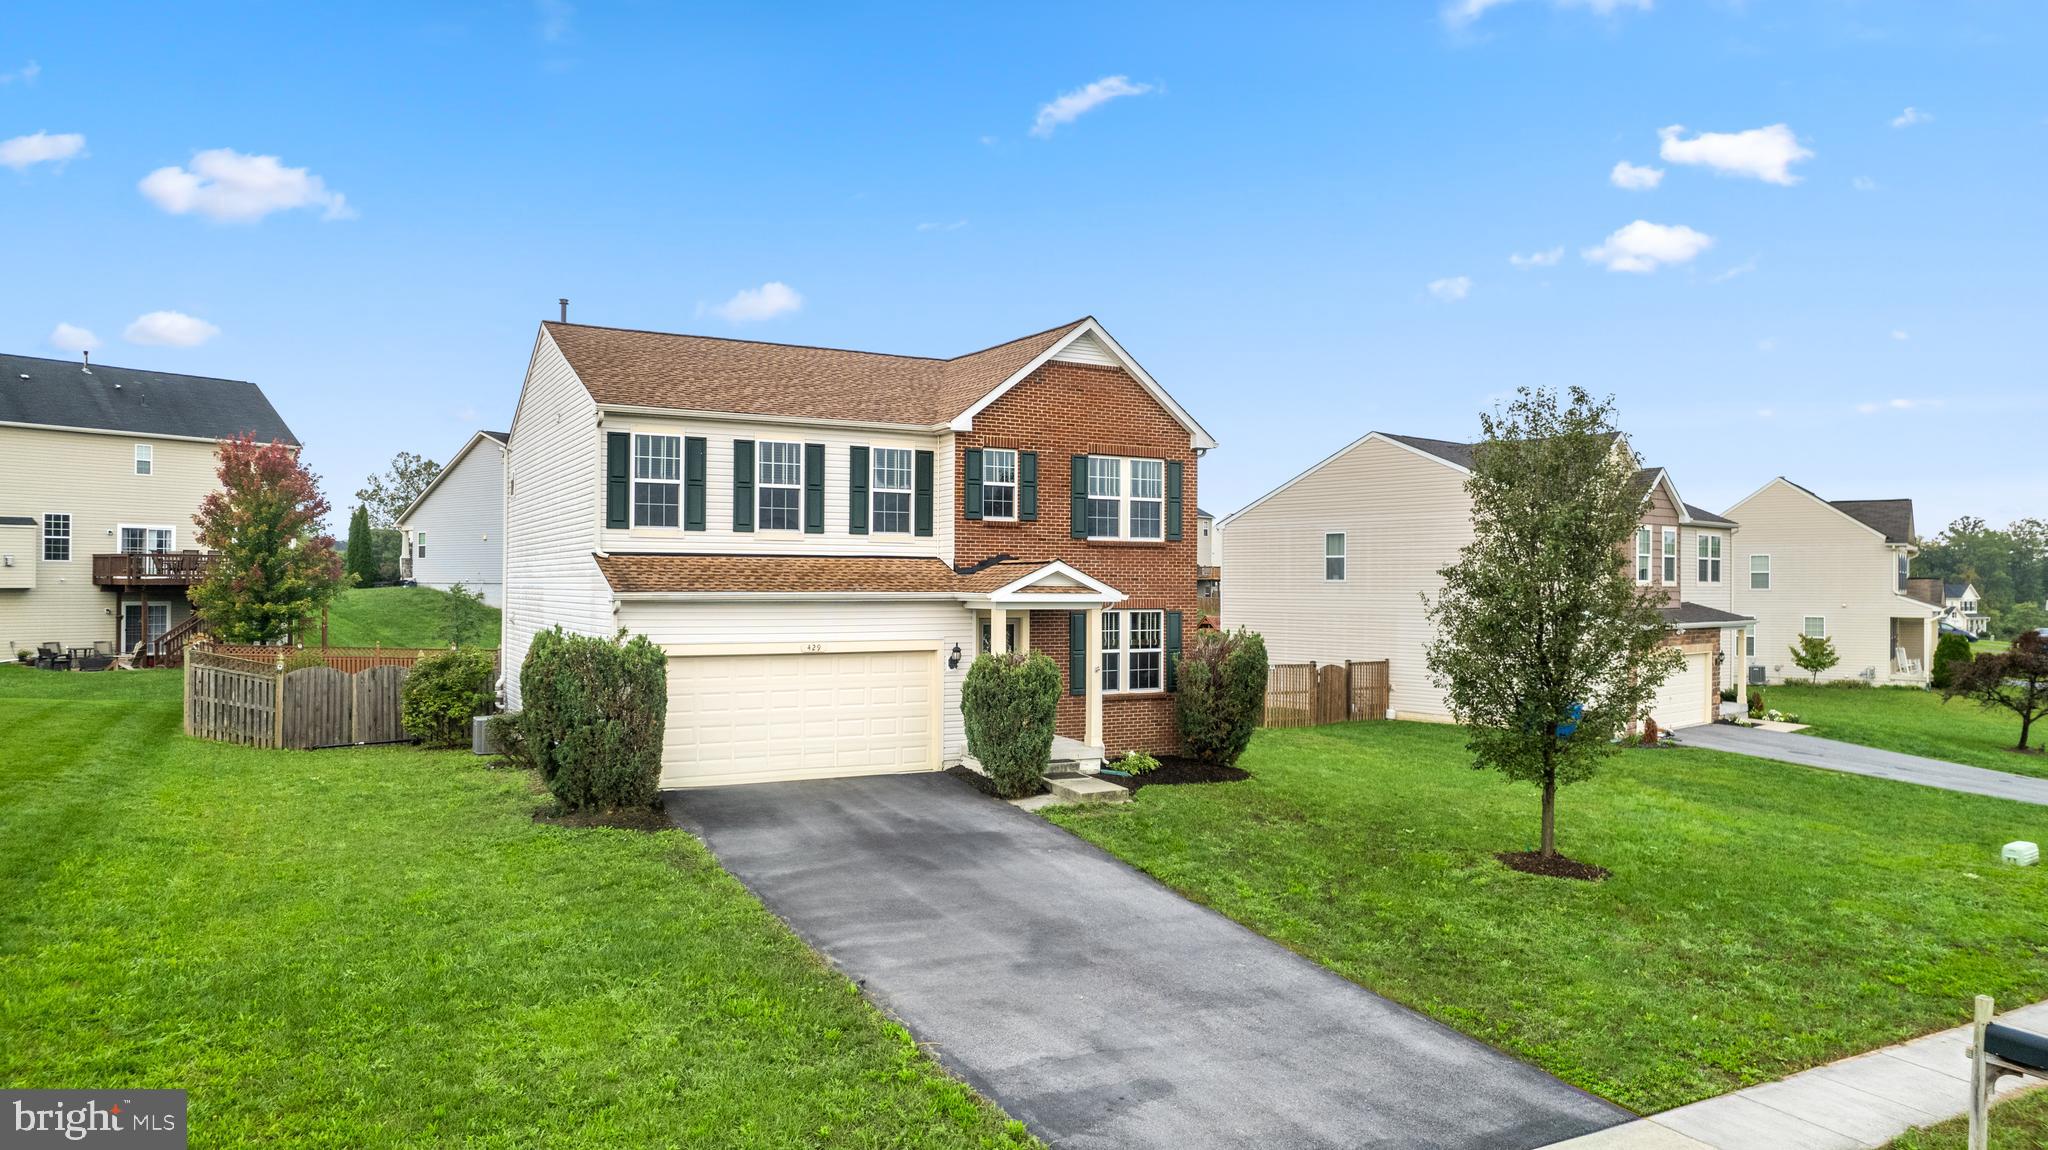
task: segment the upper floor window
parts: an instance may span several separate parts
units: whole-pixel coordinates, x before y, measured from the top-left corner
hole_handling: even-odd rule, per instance
[[[1346,580],[1347,537],[1345,533],[1326,533],[1325,538],[1324,577],[1326,581],[1342,581]]]
[[[1136,539],[1163,539],[1164,479],[1164,464],[1162,460],[1132,459],[1127,462],[1130,481],[1129,536]]]
[[[1088,498],[1086,507],[1089,537],[1114,538],[1120,534],[1122,460],[1115,457],[1090,456],[1087,461]]]
[[[71,557],[71,515],[63,513],[48,513],[43,516],[43,558],[47,561],[69,561]]]
[[[1018,452],[1010,449],[984,448],[982,452],[982,514],[985,519],[1014,519],[1017,515],[1017,484]]]
[[[1638,527],[1636,535],[1636,558],[1635,581],[1640,584],[1648,584],[1652,577],[1652,529],[1646,526]]]
[[[1896,590],[1900,593],[1907,592],[1910,570],[1910,557],[1903,553],[1899,553],[1896,558]]]
[[[134,474],[144,476],[152,475],[153,470],[153,446],[146,444],[137,444],[134,448]]]
[[[1974,601],[1965,599],[1961,604],[1963,612],[1967,614],[1974,613],[1976,609],[1976,605]]]
[[[1675,585],[1678,581],[1678,530],[1674,527],[1664,527],[1661,534],[1662,550],[1662,582],[1667,585]]]
[[[803,444],[794,442],[761,441],[758,445],[758,527],[762,530],[801,531],[801,500],[803,476]]]
[[[635,435],[634,443],[633,526],[674,528],[679,524],[681,465],[681,437],[662,435]]]
[[[1700,534],[1697,539],[1698,582],[1717,584],[1722,581],[1722,538],[1718,535]]]
[[[1156,540],[1164,539],[1165,465],[1163,460],[1090,455],[1087,459],[1087,535],[1092,538]]]
[[[1750,559],[1750,585],[1753,590],[1769,590],[1772,586],[1772,576],[1771,555],[1752,555]]]
[[[874,532],[910,534],[912,528],[912,452],[907,449],[877,448],[871,452],[872,466],[872,522]]]

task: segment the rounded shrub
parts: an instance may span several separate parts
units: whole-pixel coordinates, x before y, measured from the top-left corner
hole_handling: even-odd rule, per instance
[[[1268,675],[1268,655],[1261,635],[1242,629],[1236,632],[1199,631],[1179,662],[1177,703],[1179,726],[1187,753],[1205,762],[1223,766],[1233,765],[1247,747],[1262,718]]]
[[[286,673],[298,670],[316,667],[323,667],[329,665],[317,649],[300,648],[294,651],[284,660],[283,668]]]
[[[1011,799],[1036,793],[1049,760],[1062,681],[1056,665],[1043,652],[1026,654],[981,655],[971,665],[962,687],[962,712],[970,752],[979,760],[1000,795]]]
[[[627,639],[623,630],[610,639],[567,634],[558,628],[538,634],[521,668],[520,754],[539,766],[559,805],[568,811],[617,809],[652,806],[659,797],[660,761],[667,702],[665,653],[643,635]]]
[[[1930,666],[1930,686],[1937,690],[1947,688],[1954,679],[1956,665],[1970,663],[1974,658],[1974,652],[1969,639],[1960,634],[1946,633],[1939,638]]]
[[[494,662],[488,653],[475,649],[457,649],[420,658],[410,670],[402,691],[402,717],[405,729],[428,747],[451,747],[464,745],[468,741],[471,719],[488,711],[496,696],[493,688]]]

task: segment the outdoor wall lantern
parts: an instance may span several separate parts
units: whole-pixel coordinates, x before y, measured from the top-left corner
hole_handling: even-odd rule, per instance
[[[962,656],[962,651],[960,646],[956,643],[952,648],[949,658],[948,665],[949,669],[958,669]]]

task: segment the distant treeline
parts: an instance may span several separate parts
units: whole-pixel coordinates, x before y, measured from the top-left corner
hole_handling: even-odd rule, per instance
[[[1976,516],[1953,520],[1938,536],[1921,542],[1921,551],[1912,564],[1913,575],[1974,584],[1982,597],[1982,611],[1991,617],[1993,633],[2001,639],[2048,625],[2048,522],[2032,517],[2019,520],[2004,528],[1992,528]]]

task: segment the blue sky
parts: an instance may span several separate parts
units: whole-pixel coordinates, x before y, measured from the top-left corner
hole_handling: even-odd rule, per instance
[[[1520,383],[1614,392],[1639,450],[1672,471],[1687,500],[1720,509],[1781,473],[1834,498],[1915,497],[1926,533],[1962,513],[1999,521],[2048,511],[2043,451],[2048,71],[2040,67],[2048,10],[2039,4],[1468,0],[1301,8],[1105,5],[704,6],[507,2],[401,6],[11,4],[0,41],[0,349],[64,357],[92,332],[99,361],[258,380],[300,436],[338,506],[397,449],[447,458],[475,427],[507,425],[536,325],[565,294],[578,321],[939,356],[956,354],[1094,313],[1223,443],[1203,464],[1201,503],[1224,514],[1369,429],[1468,438],[1482,409]]]

